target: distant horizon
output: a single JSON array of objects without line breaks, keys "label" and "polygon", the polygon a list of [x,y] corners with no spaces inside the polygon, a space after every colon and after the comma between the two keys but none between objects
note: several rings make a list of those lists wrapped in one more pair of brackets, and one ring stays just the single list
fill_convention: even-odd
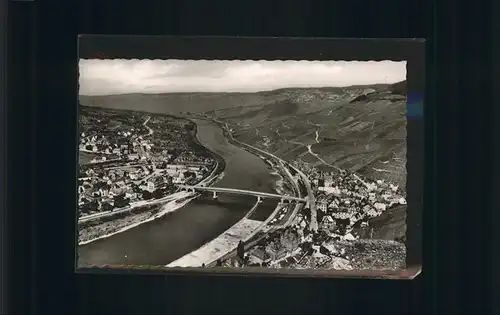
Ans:
[{"label": "distant horizon", "polygon": [[329,86],[307,87],[290,87],[278,88],[267,90],[252,91],[248,91],[214,92],[211,91],[205,92],[188,91],[184,92],[160,92],[154,93],[134,92],[130,93],[130,92],[111,94],[88,95],[82,94],[77,94],[80,96],[87,96],[91,97],[98,96],[108,96],[131,95],[152,95],[175,94],[253,94],[265,92],[272,92],[281,90],[296,89],[319,89],[317,90],[326,89],[344,88],[357,87],[371,86],[382,85],[392,85],[404,82],[406,82],[406,79],[404,80],[392,83],[383,83],[363,84],[359,84],[344,86]]},{"label": "distant horizon", "polygon": [[293,61],[289,60],[283,61],[221,60],[212,61],[208,60],[148,60],[126,59],[90,60],[83,59],[79,60],[79,96],[103,96],[137,94],[149,94],[153,95],[183,93],[251,93],[266,92],[283,89],[345,88],[353,86],[386,85],[406,81],[406,61]]}]

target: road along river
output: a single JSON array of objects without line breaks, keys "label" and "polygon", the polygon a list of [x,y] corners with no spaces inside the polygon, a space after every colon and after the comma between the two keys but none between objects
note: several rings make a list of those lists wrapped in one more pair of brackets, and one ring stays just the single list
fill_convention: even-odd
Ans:
[{"label": "road along river", "polygon": [[[181,208],[157,220],[149,222],[126,231],[82,246],[78,248],[80,266],[112,264],[147,265],[165,265],[197,249],[209,241],[217,237],[241,219],[255,205],[256,197],[219,194],[218,200],[213,200],[210,194],[206,194]],[[275,186],[279,177],[271,174],[272,170],[263,160],[247,151],[228,142],[221,128],[211,121],[196,119],[197,129],[197,138],[202,145],[221,156],[227,162],[223,178],[214,185],[218,187],[232,188],[276,193]],[[264,221],[273,211],[277,204],[278,200],[264,200],[250,218]]]}]

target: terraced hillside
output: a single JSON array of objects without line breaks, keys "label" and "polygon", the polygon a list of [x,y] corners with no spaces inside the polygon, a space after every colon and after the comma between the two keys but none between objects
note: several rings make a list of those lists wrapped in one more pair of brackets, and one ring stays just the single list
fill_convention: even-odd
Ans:
[{"label": "terraced hillside", "polygon": [[374,179],[387,179],[403,188],[406,183],[406,119],[405,115],[406,89],[405,82],[392,85],[381,85],[343,88],[303,89],[285,89],[266,93],[266,101],[257,105],[236,107],[211,111],[209,114],[227,122],[233,130],[235,137],[242,141],[264,149],[290,161],[300,161],[312,166],[345,169],[359,173]]}]

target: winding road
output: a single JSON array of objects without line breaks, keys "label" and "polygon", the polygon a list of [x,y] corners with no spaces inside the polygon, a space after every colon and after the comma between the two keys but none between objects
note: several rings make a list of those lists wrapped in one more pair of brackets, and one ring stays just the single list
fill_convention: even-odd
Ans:
[{"label": "winding road", "polygon": [[[241,145],[242,146],[247,147],[260,153],[264,155],[272,158],[279,161],[281,165],[286,165],[291,168],[298,173],[306,187],[307,193],[307,197],[311,214],[310,229],[314,231],[318,231],[317,212],[315,199],[309,179],[304,173],[287,162],[271,153],[265,151],[235,139],[232,134],[231,130],[227,124],[220,121],[214,119],[214,121],[225,126],[225,129],[229,136],[231,140]],[[293,183],[298,186],[298,184],[293,177],[291,179]]]}]

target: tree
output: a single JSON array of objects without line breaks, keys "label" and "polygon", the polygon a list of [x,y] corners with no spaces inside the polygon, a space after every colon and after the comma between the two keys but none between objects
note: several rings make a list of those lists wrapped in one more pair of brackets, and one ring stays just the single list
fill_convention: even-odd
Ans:
[{"label": "tree", "polygon": [[324,211],[318,211],[317,214],[317,221],[320,222],[322,221],[325,215],[323,212]]},{"label": "tree", "polygon": [[266,252],[268,252],[270,256],[271,259],[274,260],[283,252],[283,248],[282,248],[280,243],[279,242],[271,241],[266,246]]},{"label": "tree", "polygon": [[299,245],[299,238],[298,234],[294,231],[288,229],[280,236],[280,240],[283,247],[288,251],[292,251],[298,247]]},{"label": "tree", "polygon": [[243,260],[244,258],[245,251],[243,242],[240,240],[237,247],[237,255],[239,258]]},{"label": "tree", "polygon": [[88,204],[83,204],[83,205],[79,207],[80,213],[83,214],[88,214],[90,210],[89,209]]},{"label": "tree", "polygon": [[129,205],[129,198],[125,198],[125,194],[123,193],[114,197],[114,203],[115,207],[122,208],[120,207],[124,207],[128,205]]},{"label": "tree", "polygon": [[89,207],[89,211],[97,211],[98,209],[98,204],[96,200],[92,200],[88,205]]},{"label": "tree", "polygon": [[163,197],[164,195],[164,193],[162,189],[157,189],[153,192],[153,196],[155,199],[159,199]]},{"label": "tree", "polygon": [[94,189],[98,190],[105,187],[106,185],[107,184],[103,181],[99,181],[94,184]]},{"label": "tree", "polygon": [[106,202],[102,204],[102,207],[103,211],[112,211],[113,209],[113,207],[110,203]]},{"label": "tree", "polygon": [[173,193],[171,192],[175,191],[176,187],[175,185],[171,183],[167,183],[165,187],[165,193],[168,194]]},{"label": "tree", "polygon": [[145,200],[149,200],[153,198],[153,197],[152,193],[146,190],[145,189],[142,193],[142,198]]},{"label": "tree", "polygon": [[141,192],[141,191],[138,185],[132,182],[130,185],[131,188],[134,193],[138,193]]}]

